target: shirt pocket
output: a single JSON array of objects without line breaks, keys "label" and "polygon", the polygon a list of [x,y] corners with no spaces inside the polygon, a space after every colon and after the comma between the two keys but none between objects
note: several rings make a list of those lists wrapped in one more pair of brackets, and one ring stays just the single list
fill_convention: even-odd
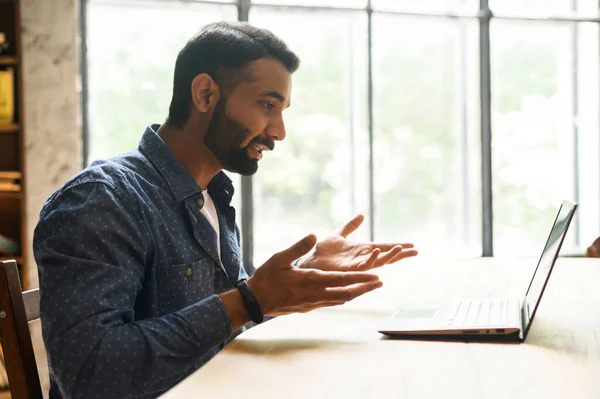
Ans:
[{"label": "shirt pocket", "polygon": [[158,268],[158,288],[160,313],[165,314],[175,312],[193,304],[214,294],[214,273],[215,263],[209,258],[205,258],[194,262],[176,265],[164,266]]}]

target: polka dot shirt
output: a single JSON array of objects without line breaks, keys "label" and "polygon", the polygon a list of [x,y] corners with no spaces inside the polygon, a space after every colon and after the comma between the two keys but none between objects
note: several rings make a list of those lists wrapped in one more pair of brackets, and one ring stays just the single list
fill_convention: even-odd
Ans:
[{"label": "polka dot shirt", "polygon": [[219,257],[215,231],[201,211],[204,201],[202,189],[157,134],[158,125],[151,125],[145,130],[138,149],[108,160],[95,162],[61,187],[44,204],[34,236],[34,251],[40,278],[42,332],[48,356],[51,382],[50,398],[152,398],[158,396],[204,364],[240,331],[232,332],[230,319],[218,294],[233,288],[235,281],[249,277],[241,262],[238,228],[235,223],[235,210],[230,206],[233,190],[231,182],[222,171],[209,184],[208,191],[215,204],[219,221],[221,253]]}]

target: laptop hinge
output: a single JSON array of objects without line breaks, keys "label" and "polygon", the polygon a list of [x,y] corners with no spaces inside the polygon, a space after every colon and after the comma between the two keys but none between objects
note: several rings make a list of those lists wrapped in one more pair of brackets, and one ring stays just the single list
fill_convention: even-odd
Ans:
[{"label": "laptop hinge", "polygon": [[519,336],[520,340],[524,340],[526,334],[526,330],[527,326],[529,323],[529,319],[527,310],[528,306],[527,299],[526,296],[522,301],[520,309],[521,329]]}]

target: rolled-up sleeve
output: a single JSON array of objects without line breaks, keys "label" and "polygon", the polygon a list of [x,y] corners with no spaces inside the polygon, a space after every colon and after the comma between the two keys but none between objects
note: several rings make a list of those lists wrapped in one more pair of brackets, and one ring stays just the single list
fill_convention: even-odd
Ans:
[{"label": "rolled-up sleeve", "polygon": [[42,330],[49,361],[50,370],[63,398],[126,397],[144,397],[163,392],[187,375],[197,362],[231,335],[231,323],[227,312],[219,296],[214,295],[181,310],[164,316],[136,321],[134,307],[137,296],[143,286],[146,267],[152,256],[152,235],[136,205],[113,187],[100,182],[87,182],[69,188],[51,198],[42,210],[34,238],[34,251],[39,270],[40,282]]}]

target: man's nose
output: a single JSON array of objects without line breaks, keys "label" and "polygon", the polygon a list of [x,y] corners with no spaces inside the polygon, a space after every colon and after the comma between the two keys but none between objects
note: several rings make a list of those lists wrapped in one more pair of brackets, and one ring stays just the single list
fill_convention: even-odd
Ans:
[{"label": "man's nose", "polygon": [[266,132],[269,137],[276,141],[280,141],[284,140],[286,136],[286,132],[285,125],[283,120],[284,119],[280,117],[272,122],[268,128]]}]

